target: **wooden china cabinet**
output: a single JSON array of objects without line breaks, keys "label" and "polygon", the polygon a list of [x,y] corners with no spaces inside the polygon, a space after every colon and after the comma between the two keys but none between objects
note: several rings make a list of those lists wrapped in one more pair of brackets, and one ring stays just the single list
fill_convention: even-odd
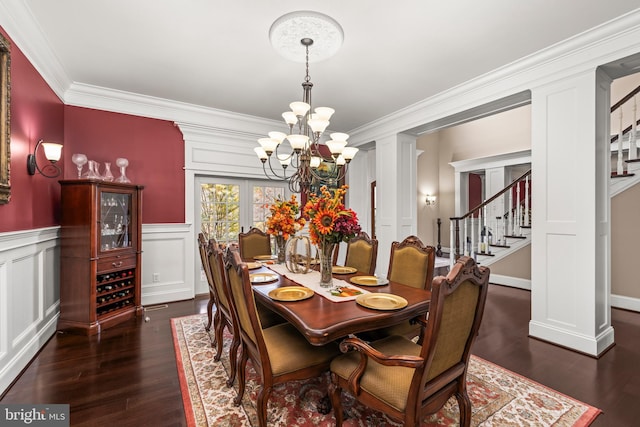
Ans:
[{"label": "wooden china cabinet", "polygon": [[102,181],[91,179],[61,180],[61,230],[60,315],[57,326],[57,330],[90,335],[99,334],[102,328],[107,328],[120,322],[142,315],[141,296],[141,200],[143,187],[138,185]]}]

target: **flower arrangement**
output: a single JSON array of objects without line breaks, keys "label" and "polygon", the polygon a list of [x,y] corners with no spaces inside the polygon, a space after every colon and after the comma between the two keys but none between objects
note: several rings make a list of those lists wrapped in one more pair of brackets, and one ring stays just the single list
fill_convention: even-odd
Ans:
[{"label": "flower arrangement", "polygon": [[303,217],[295,218],[300,213],[300,208],[295,195],[292,195],[289,201],[276,200],[269,208],[271,214],[267,219],[267,233],[276,236],[282,236],[286,241],[291,236],[295,235],[296,232],[302,229],[306,222]]},{"label": "flower arrangement", "polygon": [[342,187],[335,190],[333,194],[324,186],[320,187],[321,195],[311,194],[304,208],[304,215],[309,218],[309,232],[312,243],[319,245],[323,243],[332,243],[336,244],[343,241],[347,241],[358,234],[361,230],[356,213],[351,209],[347,209],[344,204],[344,197],[349,186],[343,185]]}]

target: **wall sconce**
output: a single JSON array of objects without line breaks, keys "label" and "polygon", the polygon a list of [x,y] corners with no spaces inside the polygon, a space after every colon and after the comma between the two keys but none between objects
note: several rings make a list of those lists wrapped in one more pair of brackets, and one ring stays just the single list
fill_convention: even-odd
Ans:
[{"label": "wall sconce", "polygon": [[[60,160],[61,156],[62,144],[44,142],[41,138],[35,146],[33,154],[29,154],[27,158],[27,170],[30,175],[35,175],[37,170],[42,175],[49,178],[54,178],[60,175],[61,171],[59,167],[55,163]],[[36,155],[38,150],[38,148],[42,145],[46,159],[50,162],[41,168],[37,163]],[[45,169],[52,169],[51,173],[44,172]]]},{"label": "wall sconce", "polygon": [[436,196],[431,195],[427,195],[425,201],[426,205],[430,206],[431,205],[435,205],[436,201]]}]

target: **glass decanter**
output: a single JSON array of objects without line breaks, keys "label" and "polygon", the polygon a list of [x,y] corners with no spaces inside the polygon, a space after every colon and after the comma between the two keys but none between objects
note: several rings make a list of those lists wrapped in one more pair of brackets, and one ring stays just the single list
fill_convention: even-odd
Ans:
[{"label": "glass decanter", "polygon": [[125,183],[130,183],[131,181],[127,178],[126,173],[126,168],[129,164],[128,159],[124,158],[117,158],[116,160],[116,164],[120,169],[120,177],[116,178],[116,182]]},{"label": "glass decanter", "polygon": [[105,170],[103,175],[102,176],[102,180],[110,182],[114,181],[114,177],[110,169],[110,162],[105,162]]},{"label": "glass decanter", "polygon": [[100,179],[101,177],[98,171],[98,164],[96,161],[90,160],[88,161],[89,169],[83,176],[86,178],[93,179]]}]

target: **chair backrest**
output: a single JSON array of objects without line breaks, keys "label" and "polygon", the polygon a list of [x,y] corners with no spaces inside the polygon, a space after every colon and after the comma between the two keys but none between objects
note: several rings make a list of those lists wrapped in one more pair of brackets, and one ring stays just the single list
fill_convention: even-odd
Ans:
[{"label": "chair backrest", "polygon": [[204,270],[210,293],[215,297],[216,291],[214,285],[211,268],[207,253],[207,246],[208,244],[203,234],[204,233],[198,233],[198,244],[201,262]]},{"label": "chair backrest", "polygon": [[446,384],[462,376],[463,381],[470,355],[471,346],[478,332],[482,318],[488,289],[490,271],[486,266],[479,267],[471,257],[460,257],[446,277],[440,276],[434,279],[432,287],[432,294],[427,325],[424,331],[421,355],[425,360],[422,370],[422,378],[417,382],[421,388],[430,383]]},{"label": "chair backrest", "polygon": [[266,349],[262,332],[262,328],[257,311],[255,299],[249,276],[248,268],[241,258],[238,250],[231,245],[226,249],[224,258],[225,264],[225,269],[229,283],[231,303],[233,304],[238,322],[240,335],[243,341],[251,347],[250,352],[258,352],[262,355],[267,355]]},{"label": "chair backrest", "polygon": [[224,272],[223,253],[215,239],[211,238],[207,246],[206,251],[209,264],[218,305],[218,309],[224,310],[224,315],[228,317],[232,315],[229,300],[229,291],[226,276]]},{"label": "chair backrest", "polygon": [[247,261],[252,261],[256,256],[265,255],[271,255],[271,243],[270,236],[258,228],[253,227],[246,233],[239,233],[238,241],[241,259]]},{"label": "chair backrest", "polygon": [[401,242],[393,242],[391,246],[389,265],[387,277],[390,281],[396,282],[410,286],[429,290],[433,279],[435,260],[435,248],[431,246],[425,246],[419,238],[415,236],[409,236]]},{"label": "chair backrest", "polygon": [[345,260],[345,266],[356,268],[359,271],[372,275],[375,271],[377,259],[378,241],[375,239],[371,239],[367,233],[362,230],[359,234],[349,240],[346,251]]}]

